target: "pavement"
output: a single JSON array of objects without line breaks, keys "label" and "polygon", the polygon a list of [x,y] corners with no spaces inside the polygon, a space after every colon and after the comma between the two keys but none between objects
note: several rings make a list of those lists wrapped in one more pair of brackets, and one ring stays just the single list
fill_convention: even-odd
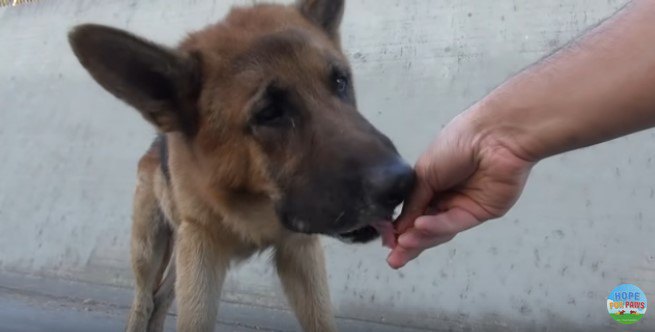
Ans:
[{"label": "pavement", "polygon": [[[100,303],[72,301],[68,299],[24,294],[3,289],[0,292],[0,331],[15,332],[66,332],[85,331],[110,332],[123,330],[128,308],[108,305]],[[240,326],[236,324],[219,323],[215,326],[217,331],[233,331],[237,332],[256,331],[281,331],[274,329],[269,329],[259,326]],[[175,331],[175,316],[171,315],[167,321],[166,331]]]},{"label": "pavement", "polygon": [[[99,332],[122,331],[129,309],[132,291],[124,288],[10,274],[0,274],[0,332]],[[240,332],[261,331],[283,332],[301,330],[290,310],[264,307],[238,303],[221,301],[219,315],[215,330]],[[428,330],[381,324],[377,322],[363,321],[337,317],[338,331],[369,332],[424,332]],[[176,317],[173,308],[166,322],[166,331],[174,331]]]}]

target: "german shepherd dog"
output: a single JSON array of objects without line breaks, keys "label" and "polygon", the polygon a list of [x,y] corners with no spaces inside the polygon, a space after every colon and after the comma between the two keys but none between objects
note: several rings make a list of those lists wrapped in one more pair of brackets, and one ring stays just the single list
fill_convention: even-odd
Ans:
[{"label": "german shepherd dog", "polygon": [[177,48],[166,48],[118,29],[92,24],[79,25],[70,32],[69,41],[80,62],[101,86],[139,111],[143,117],[157,128],[158,136],[138,164],[138,182],[134,196],[131,256],[136,290],[127,325],[127,331],[162,331],[167,311],[175,295],[178,302],[177,331],[213,331],[222,284],[230,265],[272,247],[273,260],[290,305],[304,330],[320,332],[335,331],[322,248],[317,234],[337,237],[348,242],[366,243],[381,235],[393,238],[392,213],[413,187],[414,172],[399,155],[393,144],[357,111],[351,72],[340,45],[339,28],[344,9],[344,0],[300,0],[292,5],[263,4],[245,8],[234,8],[224,20],[187,36]]}]

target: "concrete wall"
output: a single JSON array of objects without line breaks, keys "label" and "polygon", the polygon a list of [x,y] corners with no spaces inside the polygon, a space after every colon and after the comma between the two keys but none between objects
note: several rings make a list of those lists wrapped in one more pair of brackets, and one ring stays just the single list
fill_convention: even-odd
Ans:
[{"label": "concrete wall", "polygon": [[[549,326],[553,330],[616,328],[604,308],[609,291],[622,282],[636,283],[655,301],[655,144],[655,132],[649,131],[574,153],[553,158],[538,165],[519,204],[508,216],[461,235],[450,243],[428,253],[399,273],[389,269],[384,260],[388,252],[377,244],[355,247],[325,240],[333,301],[340,316],[425,328],[523,329]],[[98,22],[125,28],[162,42],[173,44],[186,32],[220,19],[236,1],[185,0],[109,1],[102,0],[42,1],[38,4],[0,10],[0,270],[125,286],[131,283],[128,256],[130,209],[136,161],[153,138],[153,131],[137,114],[99,88],[76,62],[66,43],[66,31],[77,22]],[[355,70],[360,108],[371,121],[393,138],[406,158],[414,161],[437,131],[458,113],[517,70],[547,54],[621,6],[625,0],[490,1],[478,0],[349,0],[343,31],[345,47]],[[231,274],[225,293],[227,299],[276,307],[285,305],[274,272],[258,257]],[[655,313],[649,313],[634,329],[655,329]]]}]

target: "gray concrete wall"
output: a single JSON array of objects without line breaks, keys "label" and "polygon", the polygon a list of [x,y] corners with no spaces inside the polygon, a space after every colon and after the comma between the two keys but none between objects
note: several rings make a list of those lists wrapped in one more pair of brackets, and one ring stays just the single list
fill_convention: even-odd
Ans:
[{"label": "gray concrete wall", "polygon": [[[391,271],[384,262],[387,252],[377,244],[355,247],[325,239],[333,302],[340,316],[425,328],[482,329],[616,329],[605,308],[608,292],[621,282],[636,283],[655,301],[655,156],[654,131],[649,131],[577,152],[555,157],[538,165],[518,206],[502,220],[487,223],[426,254],[402,271]],[[131,285],[128,255],[130,209],[136,162],[153,137],[153,131],[137,114],[99,88],[76,62],[66,43],[66,31],[77,22],[98,22],[125,28],[164,43],[175,44],[185,33],[221,18],[232,4],[250,1],[185,0],[109,1],[100,0],[42,1],[37,5],[0,9],[0,270],[123,286]],[[342,37],[354,67],[361,111],[375,124],[393,138],[406,158],[414,160],[444,124],[511,74],[562,45],[621,6],[625,0],[488,1],[478,0],[349,0]],[[276,307],[286,306],[273,272],[263,257],[241,266],[231,274],[224,297],[230,300]],[[649,312],[644,320],[630,329],[655,330],[655,313]]]}]

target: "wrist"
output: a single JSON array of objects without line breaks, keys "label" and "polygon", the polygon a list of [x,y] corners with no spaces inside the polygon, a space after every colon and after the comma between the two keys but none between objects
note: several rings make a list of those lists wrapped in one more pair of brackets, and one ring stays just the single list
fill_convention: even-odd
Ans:
[{"label": "wrist", "polygon": [[544,140],[537,139],[537,128],[534,121],[530,119],[530,115],[537,112],[536,107],[525,104],[518,100],[511,100],[506,98],[500,93],[493,93],[474,105],[462,115],[464,122],[469,123],[469,130],[473,136],[472,144],[479,155],[487,151],[496,151],[503,148],[517,157],[528,162],[535,163],[548,156],[542,151],[545,151]]}]

